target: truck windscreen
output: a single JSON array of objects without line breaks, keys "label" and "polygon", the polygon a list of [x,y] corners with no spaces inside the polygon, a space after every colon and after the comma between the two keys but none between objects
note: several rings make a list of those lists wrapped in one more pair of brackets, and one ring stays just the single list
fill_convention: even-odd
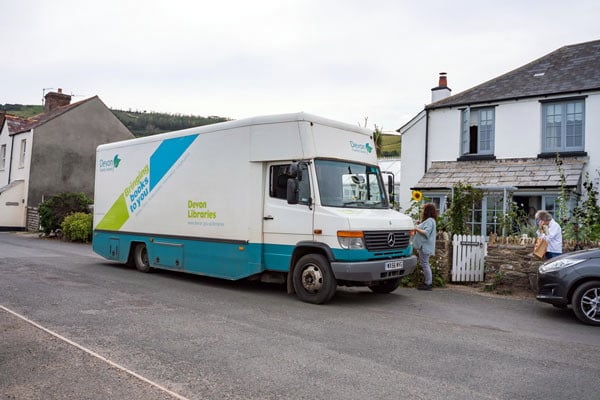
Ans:
[{"label": "truck windscreen", "polygon": [[388,203],[379,168],[375,166],[346,161],[316,159],[315,164],[316,173],[321,205],[333,207],[370,208],[388,208]]}]

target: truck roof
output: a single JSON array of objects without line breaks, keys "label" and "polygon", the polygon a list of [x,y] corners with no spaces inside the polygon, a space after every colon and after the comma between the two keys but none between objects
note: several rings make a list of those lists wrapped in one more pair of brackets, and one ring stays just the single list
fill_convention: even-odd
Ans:
[{"label": "truck roof", "polygon": [[259,116],[195,127],[185,129],[177,131],[167,132],[139,138],[105,144],[98,146],[98,150],[104,150],[122,146],[124,142],[133,142],[138,143],[162,140],[167,136],[171,137],[175,136],[183,136],[194,133],[205,133],[231,129],[247,126],[293,122],[300,122],[305,121],[362,134],[369,136],[373,133],[371,130],[358,126],[326,118],[303,112],[291,113]]}]

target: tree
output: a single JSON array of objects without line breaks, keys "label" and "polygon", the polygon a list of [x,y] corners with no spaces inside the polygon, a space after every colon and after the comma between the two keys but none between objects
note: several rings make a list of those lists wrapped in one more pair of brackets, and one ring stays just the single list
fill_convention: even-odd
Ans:
[{"label": "tree", "polygon": [[377,125],[375,125],[375,129],[373,133],[373,138],[376,150],[377,158],[381,157],[382,153],[383,132],[382,131]]}]

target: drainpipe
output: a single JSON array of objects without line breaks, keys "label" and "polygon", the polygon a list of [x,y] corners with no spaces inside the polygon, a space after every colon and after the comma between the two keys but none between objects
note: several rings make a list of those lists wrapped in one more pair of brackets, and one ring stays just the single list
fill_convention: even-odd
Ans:
[{"label": "drainpipe", "polygon": [[424,159],[425,159],[424,169],[424,173],[426,173],[428,168],[428,148],[429,128],[428,124],[429,116],[429,111],[430,110],[426,109],[426,117],[425,138],[425,155]]},{"label": "drainpipe", "polygon": [[7,184],[10,184],[11,182],[11,176],[12,164],[14,149],[14,141],[15,135],[12,135],[11,140],[11,148],[9,164],[8,176],[8,180]]}]

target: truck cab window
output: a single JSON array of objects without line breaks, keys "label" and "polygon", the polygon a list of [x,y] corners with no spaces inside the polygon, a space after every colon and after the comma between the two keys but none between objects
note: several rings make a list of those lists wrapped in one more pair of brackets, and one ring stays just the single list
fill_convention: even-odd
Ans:
[{"label": "truck cab window", "polygon": [[270,167],[270,196],[275,198],[282,199],[286,199],[287,189],[287,180],[288,178],[287,171],[289,164],[283,165],[274,165]]},{"label": "truck cab window", "polygon": [[310,182],[308,168],[307,164],[301,162],[300,167],[302,173],[301,175],[302,177],[298,183],[299,195],[299,204],[309,204],[311,195],[310,192]]},{"label": "truck cab window", "polygon": [[[272,165],[270,168],[270,187],[269,191],[270,197],[286,200],[287,196],[287,191],[288,169],[290,164],[283,164],[281,165]],[[306,164],[302,163],[300,166],[302,172],[301,176],[303,177],[298,181],[299,197],[299,204],[309,204],[310,198],[310,181],[308,167]]]}]

